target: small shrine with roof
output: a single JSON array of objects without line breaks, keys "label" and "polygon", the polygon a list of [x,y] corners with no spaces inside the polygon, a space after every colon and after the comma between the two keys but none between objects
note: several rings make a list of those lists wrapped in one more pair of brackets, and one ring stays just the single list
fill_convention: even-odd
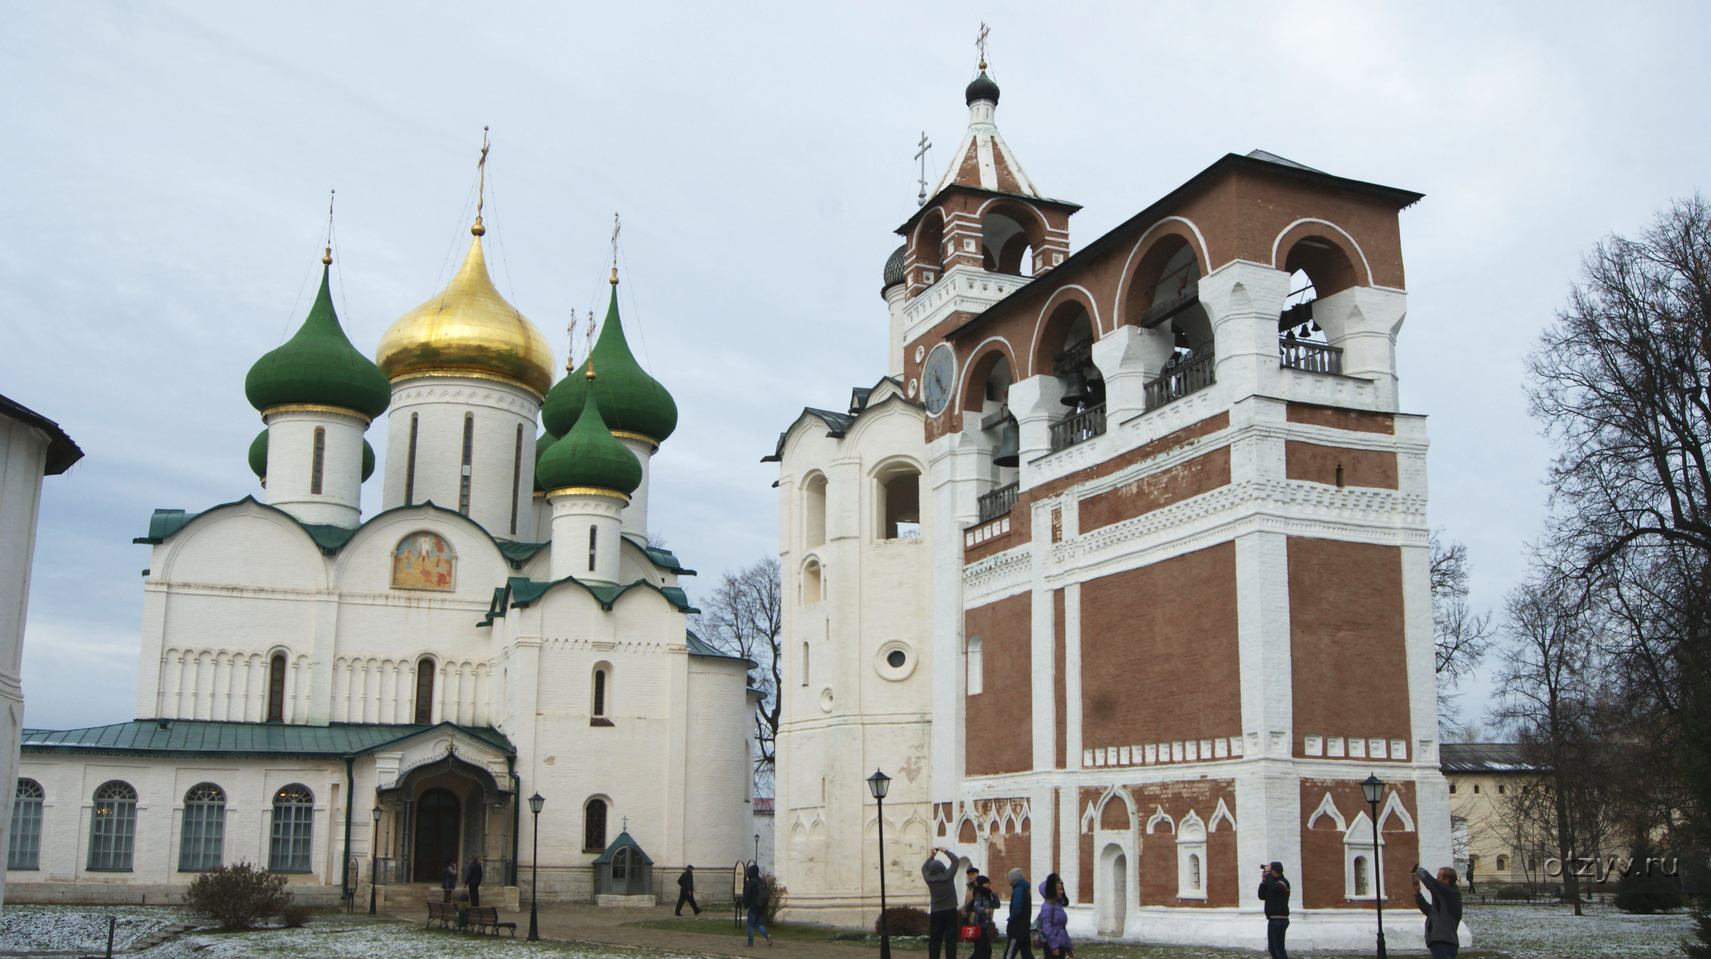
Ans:
[{"label": "small shrine with roof", "polygon": [[[80,730],[25,730],[8,874],[14,899],[178,897],[198,872],[246,860],[289,875],[300,902],[438,883],[446,864],[483,859],[488,886],[516,886],[519,855],[537,847],[541,897],[590,899],[597,873],[627,895],[653,895],[651,851],[673,874],[685,864],[740,860],[750,835],[751,662],[719,653],[687,630],[690,607],[678,580],[695,574],[648,540],[649,460],[677,426],[673,396],[638,364],[626,341],[613,267],[611,304],[591,353],[554,384],[552,351],[536,327],[496,291],[487,272],[479,208],[467,253],[448,285],[388,328],[372,361],[349,342],[332,304],[329,247],[317,294],[300,329],[251,367],[243,388],[265,426],[247,450],[260,490],[202,510],[157,509],[139,543],[149,545],[134,722]],[[381,464],[382,503],[364,516],[360,485]],[[363,435],[380,415],[389,417],[384,465]],[[546,800],[537,819],[518,800],[534,793]],[[628,829],[615,841],[608,828],[622,816]]]}]

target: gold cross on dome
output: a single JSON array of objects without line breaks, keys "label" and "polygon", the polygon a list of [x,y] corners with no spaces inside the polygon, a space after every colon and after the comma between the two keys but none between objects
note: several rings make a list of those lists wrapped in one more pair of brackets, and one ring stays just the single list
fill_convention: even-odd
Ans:
[{"label": "gold cross on dome", "polygon": [[567,360],[565,368],[567,372],[574,370],[574,344],[577,328],[577,316],[574,307],[570,312],[570,320],[567,326]]},{"label": "gold cross on dome", "polygon": [[615,285],[618,281],[617,270],[617,262],[618,242],[621,226],[619,214],[614,212],[614,225],[611,237],[612,255],[611,283]]},{"label": "gold cross on dome", "polygon": [[986,56],[987,38],[990,32],[988,26],[982,21],[977,36],[976,45],[979,52],[979,68],[983,70],[987,67]]},{"label": "gold cross on dome", "polygon": [[595,320],[593,310],[589,310],[587,326],[585,331],[586,347],[585,357],[591,361],[592,352],[595,336]]},{"label": "gold cross on dome", "polygon": [[488,136],[488,126],[483,127],[483,142],[478,161],[478,174],[479,180],[477,218],[479,219],[482,213],[484,201],[485,164],[490,148]]},{"label": "gold cross on dome", "polygon": [[622,817],[622,831],[627,832],[627,827],[628,817]]}]

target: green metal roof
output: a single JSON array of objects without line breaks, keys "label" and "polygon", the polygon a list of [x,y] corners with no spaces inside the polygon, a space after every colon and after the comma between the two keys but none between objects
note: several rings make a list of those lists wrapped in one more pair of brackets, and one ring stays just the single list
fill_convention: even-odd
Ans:
[{"label": "green metal roof", "polygon": [[645,580],[640,580],[624,585],[584,582],[572,576],[554,581],[535,581],[522,577],[510,577],[509,582],[511,608],[527,608],[554,586],[566,583],[574,584],[584,589],[598,601],[603,611],[610,611],[618,598],[631,589],[645,587],[659,593],[669,602],[684,613],[691,614],[701,611],[691,606],[684,591],[675,586],[659,586]]},{"label": "green metal roof", "polygon": [[633,848],[646,865],[652,865],[653,861],[630,835],[627,831],[623,831],[612,843],[608,845],[603,853],[593,861],[592,865],[610,864],[616,852],[622,848]]},{"label": "green metal roof", "polygon": [[[182,509],[156,509],[151,516],[148,535],[132,539],[132,543],[154,545],[163,542],[200,516],[222,509],[249,503],[278,512],[297,523],[325,554],[333,555],[354,537],[362,527],[394,511],[427,508],[458,517],[486,533],[485,528],[467,516],[428,501],[421,504],[395,507],[377,514],[355,528],[324,524],[303,523],[288,512],[258,501],[251,495],[240,500],[215,506],[200,513],[189,513]],[[499,540],[488,533],[490,540],[513,568],[519,569],[532,557],[549,544]]]},{"label": "green metal roof", "polygon": [[335,757],[365,754],[439,728],[455,728],[504,752],[513,754],[514,748],[504,734],[488,727],[466,727],[451,723],[429,724],[368,724],[338,723],[322,726],[269,723],[218,722],[183,720],[137,720],[125,723],[71,730],[24,729],[20,748],[26,753],[61,753],[70,752],[196,756],[302,756]]},{"label": "green metal roof", "polygon": [[747,663],[751,669],[759,665],[751,660],[724,652],[703,640],[691,630],[686,630],[686,640],[691,655],[713,658],[725,658]]}]

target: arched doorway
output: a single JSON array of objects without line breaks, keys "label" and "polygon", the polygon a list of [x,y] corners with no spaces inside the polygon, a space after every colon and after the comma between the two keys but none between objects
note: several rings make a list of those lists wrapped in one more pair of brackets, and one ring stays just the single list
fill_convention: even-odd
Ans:
[{"label": "arched doorway", "polygon": [[1127,896],[1127,865],[1126,854],[1118,843],[1107,843],[1100,857],[1103,882],[1096,881],[1096,896],[1099,934],[1107,936],[1121,936],[1125,928]]},{"label": "arched doorway", "polygon": [[413,881],[438,883],[446,864],[457,860],[461,808],[459,800],[451,791],[443,788],[435,788],[424,791],[417,802]]}]

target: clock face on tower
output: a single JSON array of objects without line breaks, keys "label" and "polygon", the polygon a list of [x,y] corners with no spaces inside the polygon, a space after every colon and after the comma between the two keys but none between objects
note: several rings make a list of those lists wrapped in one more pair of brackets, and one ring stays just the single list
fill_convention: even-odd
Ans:
[{"label": "clock face on tower", "polygon": [[928,356],[921,373],[924,400],[929,413],[936,416],[944,410],[949,400],[955,376],[955,361],[953,352],[948,344],[940,343]]}]

